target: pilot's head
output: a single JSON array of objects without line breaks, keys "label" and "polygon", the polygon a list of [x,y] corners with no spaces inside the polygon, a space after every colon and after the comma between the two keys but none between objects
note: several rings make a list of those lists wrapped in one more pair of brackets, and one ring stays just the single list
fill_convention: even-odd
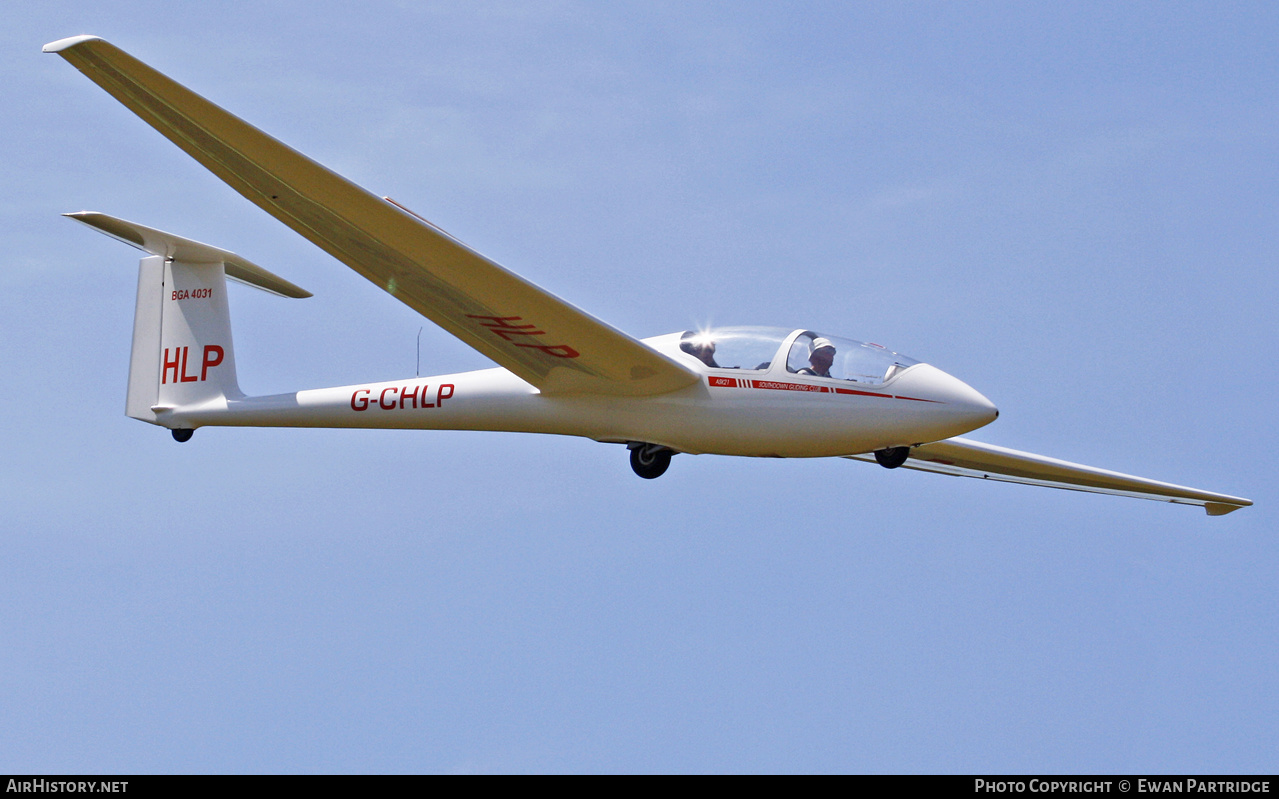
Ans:
[{"label": "pilot's head", "polygon": [[714,341],[707,336],[690,331],[681,336],[680,349],[684,352],[690,354],[709,366],[715,366],[714,357],[716,349]]},{"label": "pilot's head", "polygon": [[813,340],[810,349],[810,363],[819,375],[828,375],[836,353],[836,348],[828,338],[818,337]]}]

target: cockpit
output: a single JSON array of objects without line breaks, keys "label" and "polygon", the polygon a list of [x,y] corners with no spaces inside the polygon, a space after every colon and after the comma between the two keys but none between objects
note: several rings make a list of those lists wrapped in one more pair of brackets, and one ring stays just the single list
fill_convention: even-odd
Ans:
[{"label": "cockpit", "polygon": [[724,327],[698,331],[687,331],[668,338],[678,338],[678,351],[682,357],[695,359],[702,367],[760,373],[776,370],[799,376],[822,377],[879,386],[894,379],[895,375],[920,362],[877,345],[803,329],[790,331],[782,328],[756,327]]}]

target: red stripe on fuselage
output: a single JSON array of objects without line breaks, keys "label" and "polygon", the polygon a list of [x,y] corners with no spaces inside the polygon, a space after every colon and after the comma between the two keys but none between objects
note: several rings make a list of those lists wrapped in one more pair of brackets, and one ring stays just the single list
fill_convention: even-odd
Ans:
[{"label": "red stripe on fuselage", "polygon": [[846,394],[853,395],[936,403],[940,401],[913,397],[837,387],[768,380],[756,380],[715,376],[710,376],[707,383],[712,387],[738,388]]}]

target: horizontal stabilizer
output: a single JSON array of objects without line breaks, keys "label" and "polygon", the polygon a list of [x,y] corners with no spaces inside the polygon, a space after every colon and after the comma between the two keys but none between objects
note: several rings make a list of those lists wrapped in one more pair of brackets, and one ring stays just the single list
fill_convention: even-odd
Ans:
[{"label": "horizontal stabilizer", "polygon": [[[936,473],[1131,497],[1204,507],[1208,515],[1222,515],[1253,504],[1251,500],[1138,477],[956,437],[911,448],[909,457],[901,467]],[[859,460],[874,462],[874,455],[847,456]]]},{"label": "horizontal stabilizer", "polygon": [[227,278],[281,296],[293,298],[308,298],[312,294],[235,254],[212,246],[97,212],[83,211],[63,215],[93,228],[119,241],[151,254],[192,263],[224,264]]}]

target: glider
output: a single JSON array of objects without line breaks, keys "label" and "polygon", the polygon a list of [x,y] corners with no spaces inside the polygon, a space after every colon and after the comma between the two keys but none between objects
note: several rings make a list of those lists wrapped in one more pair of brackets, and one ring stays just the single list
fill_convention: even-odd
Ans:
[{"label": "glider", "polygon": [[56,53],[249,200],[402,302],[499,364],[500,368],[266,396],[245,396],[237,382],[226,291],[228,278],[288,298],[311,296],[297,286],[228,251],[104,214],[84,211],[66,215],[145,252],[140,264],[126,408],[128,416],[170,429],[175,440],[186,441],[201,426],[343,427],[504,431],[572,435],[628,446],[633,471],[645,479],[661,476],[676,453],[772,457],[845,457],[911,469],[1204,506],[1209,515],[1221,515],[1252,504],[1250,500],[1107,471],[960,438],[999,416],[989,399],[940,369],[883,348],[813,330],[739,327],[686,331],[639,341],[505,269],[397,203],[365,190],[290,148],[96,36],[77,36],[47,44],[43,52]]}]

